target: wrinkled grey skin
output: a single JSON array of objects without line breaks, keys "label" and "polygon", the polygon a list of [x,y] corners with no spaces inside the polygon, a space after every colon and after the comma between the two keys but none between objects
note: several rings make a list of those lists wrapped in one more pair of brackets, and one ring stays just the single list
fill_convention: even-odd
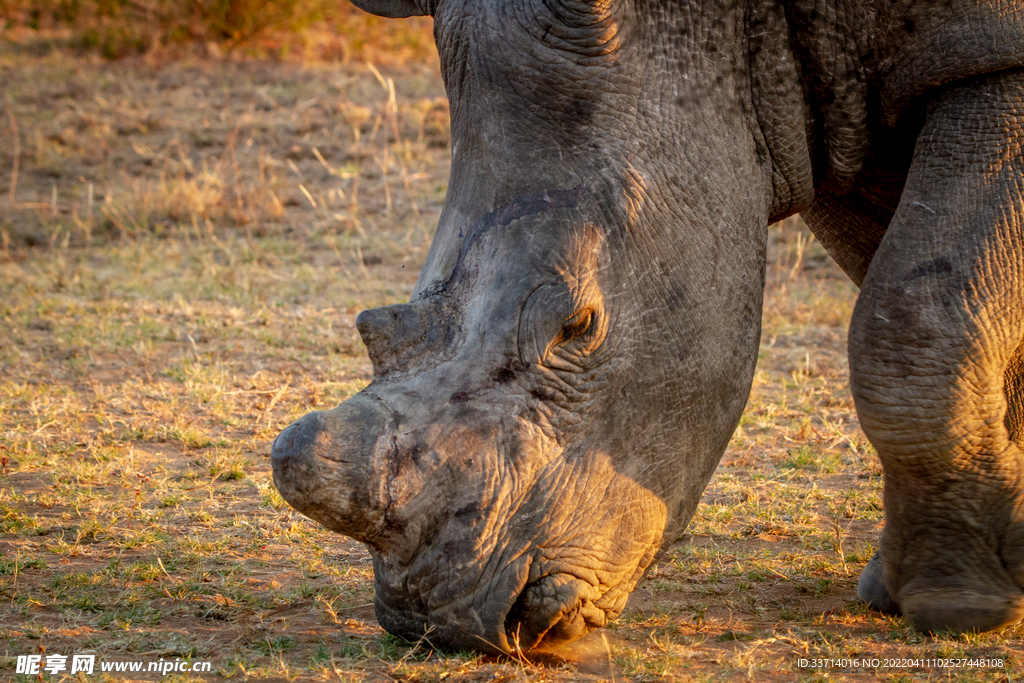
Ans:
[{"label": "wrinkled grey skin", "polygon": [[851,375],[859,415],[884,464],[887,523],[879,554],[862,575],[860,594],[877,607],[903,611],[919,629],[990,629],[1017,620],[1024,609],[1024,466],[1018,446],[1024,415],[1022,280],[1024,215],[1024,9],[1010,1],[820,0],[355,0],[367,10],[393,17],[432,13],[452,115],[452,173],[435,239],[410,303],[362,312],[357,322],[374,366],[374,383],[335,410],[309,414],[283,431],[273,446],[274,483],[296,510],[368,545],[374,557],[377,619],[392,633],[442,646],[508,653],[571,640],[615,617],[661,547],[683,531],[744,407],[757,357],[768,223],[800,211],[831,254],[862,288],[850,333]]}]

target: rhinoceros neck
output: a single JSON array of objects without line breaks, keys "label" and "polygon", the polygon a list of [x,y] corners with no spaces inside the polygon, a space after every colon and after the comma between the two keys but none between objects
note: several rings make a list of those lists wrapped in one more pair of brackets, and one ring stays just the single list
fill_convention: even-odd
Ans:
[{"label": "rhinoceros neck", "polygon": [[[555,199],[582,186],[610,220],[602,221],[611,231],[640,226],[635,234],[685,237],[705,207],[728,213],[733,210],[731,196],[741,191],[743,221],[766,223],[770,215],[797,210],[809,202],[808,160],[802,97],[792,58],[780,75],[788,99],[780,104],[763,97],[756,112],[752,102],[750,23],[742,3],[729,3],[724,16],[712,16],[694,5],[636,5],[631,16],[619,16],[612,52],[567,56],[563,42],[553,48],[545,34],[516,43],[517,22],[505,16],[515,3],[481,3],[472,10],[473,31],[466,32],[466,17],[441,15],[436,18],[438,44],[452,108],[452,169],[446,201],[428,259],[413,298],[437,291],[451,281],[483,225],[503,225],[521,213],[559,209]],[[758,45],[760,59],[767,62],[786,45]],[[496,26],[512,26],[498,39],[487,31]],[[784,25],[783,13],[776,6],[771,21]],[[637,177],[642,180],[642,197],[632,192]],[[780,169],[780,178],[772,179],[772,168]]]}]

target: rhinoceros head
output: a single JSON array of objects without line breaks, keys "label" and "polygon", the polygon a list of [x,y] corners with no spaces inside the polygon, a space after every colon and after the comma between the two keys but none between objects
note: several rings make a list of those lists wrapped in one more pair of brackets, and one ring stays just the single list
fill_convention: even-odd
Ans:
[{"label": "rhinoceros head", "polygon": [[751,381],[759,337],[766,221],[773,208],[772,171],[753,114],[745,53],[733,47],[743,32],[744,13],[723,2],[713,13],[655,3],[567,0],[464,1],[360,0],[357,4],[390,17],[432,12],[446,86],[452,103],[453,161],[448,193],[427,262],[409,303],[364,311],[356,321],[374,366],[374,381],[335,410],[309,414],[283,431],[273,446],[274,481],[290,504],[313,519],[367,544],[374,556],[377,619],[396,635],[444,646],[507,653],[570,640],[616,616],[662,545],[684,529],[742,411]]}]

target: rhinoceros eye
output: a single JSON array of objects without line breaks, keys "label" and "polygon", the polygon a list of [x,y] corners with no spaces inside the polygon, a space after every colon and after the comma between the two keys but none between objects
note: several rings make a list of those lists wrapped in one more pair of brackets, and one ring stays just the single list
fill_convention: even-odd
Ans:
[{"label": "rhinoceros eye", "polygon": [[519,359],[527,365],[538,364],[544,366],[563,366],[567,369],[577,371],[590,355],[602,345],[607,327],[607,320],[599,290],[593,287],[575,297],[564,281],[554,281],[541,286],[530,295],[521,314],[518,335]]},{"label": "rhinoceros eye", "polygon": [[560,334],[559,342],[562,343],[575,339],[587,333],[593,325],[594,316],[592,311],[586,310],[578,313],[568,320],[563,327]]}]

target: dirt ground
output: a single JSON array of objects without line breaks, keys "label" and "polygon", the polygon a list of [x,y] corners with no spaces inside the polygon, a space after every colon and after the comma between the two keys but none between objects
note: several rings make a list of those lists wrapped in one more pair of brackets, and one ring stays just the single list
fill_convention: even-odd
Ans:
[{"label": "dirt ground", "polygon": [[17,655],[94,653],[98,662],[211,662],[209,674],[98,673],[74,680],[615,681],[738,680],[1012,681],[1024,677],[1024,626],[984,635],[926,637],[855,602],[855,585],[882,527],[881,468],[858,424],[847,383],[846,334],[856,290],[796,219],[772,227],[760,362],[747,410],[688,530],[660,559],[616,623],[569,648],[520,662],[438,651],[391,637],[375,624],[370,559],[363,546],[325,530],[291,510],[272,486],[268,457],[271,440],[287,423],[312,409],[331,407],[366,386],[372,374],[353,321],[360,309],[407,300],[426,253],[446,188],[449,149],[448,110],[435,62],[382,65],[240,59],[221,56],[106,61],[11,38],[0,45],[0,465],[0,679],[37,680],[14,673]]}]

